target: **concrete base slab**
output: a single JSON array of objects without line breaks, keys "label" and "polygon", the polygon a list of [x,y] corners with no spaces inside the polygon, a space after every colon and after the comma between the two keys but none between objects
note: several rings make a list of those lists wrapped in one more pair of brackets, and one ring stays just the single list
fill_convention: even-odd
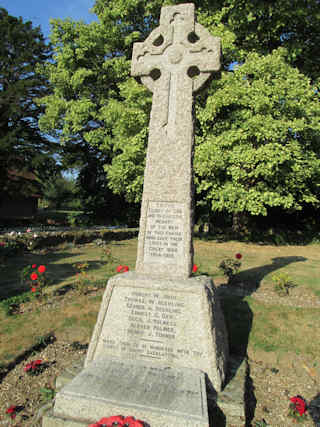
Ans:
[{"label": "concrete base slab", "polygon": [[[209,427],[231,427],[245,425],[245,401],[244,403],[245,389],[246,363],[247,362],[231,357],[228,366],[228,377],[232,378],[228,383],[222,392],[218,393],[216,400],[208,399]],[[43,427],[88,427],[88,422],[81,422],[69,419],[69,420],[53,416],[52,411],[46,413],[43,417]],[[83,357],[76,361],[61,374],[56,380],[56,387],[57,391],[69,383],[77,375],[83,370],[84,361]]]},{"label": "concrete base slab", "polygon": [[236,427],[245,426],[246,420],[245,408],[246,378],[246,370],[247,366],[246,361],[240,358],[230,357],[228,367],[228,377],[229,379],[225,387],[222,392],[218,393],[216,401],[212,401],[209,397],[208,403],[209,421],[210,427]]},{"label": "concrete base slab", "polygon": [[43,418],[42,425],[42,427],[88,427],[89,422],[82,422],[64,418],[57,417],[52,414],[52,412],[46,414]]},{"label": "concrete base slab", "polygon": [[44,416],[43,427],[78,426],[87,425],[96,421],[103,417],[120,414],[126,416],[130,415],[142,420],[152,427],[174,426],[189,427],[209,427],[206,390],[204,373],[199,370],[187,368],[176,368],[138,361],[125,361],[108,358],[96,360],[89,365],[60,391],[57,395],[52,415]]}]

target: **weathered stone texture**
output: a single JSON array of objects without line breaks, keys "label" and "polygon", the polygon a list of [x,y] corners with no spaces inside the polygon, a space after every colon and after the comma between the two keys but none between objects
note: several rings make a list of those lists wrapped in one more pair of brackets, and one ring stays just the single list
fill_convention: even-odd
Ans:
[{"label": "weathered stone texture", "polygon": [[[154,30],[144,42],[134,44],[131,74],[141,78],[142,82],[153,92],[153,101],[149,129],[149,136],[140,223],[136,272],[146,273],[153,277],[189,277],[193,266],[192,228],[193,206],[193,170],[192,166],[194,137],[193,112],[193,94],[203,86],[213,72],[220,69],[220,39],[213,36],[199,24],[195,23],[193,4],[182,4],[182,5],[163,7],[161,13],[160,26]],[[153,225],[160,225],[166,216],[173,218],[174,212],[178,212],[179,217],[167,224],[172,233],[176,232],[175,238],[180,238],[179,248],[175,247],[168,228],[152,230]],[[156,243],[162,239],[157,252],[150,242]]]},{"label": "weathered stone texture", "polygon": [[149,128],[149,135],[140,222],[136,271],[114,276],[108,282],[85,362],[85,368],[70,382],[72,372],[64,378],[66,384],[57,395],[53,413],[44,418],[44,427],[77,426],[119,413],[142,419],[153,427],[208,427],[207,396],[211,402],[222,388],[225,379],[228,353],[227,335],[223,316],[212,280],[206,276],[191,277],[193,262],[192,230],[193,226],[193,158],[194,143],[193,96],[220,66],[220,40],[196,23],[193,3],[162,7],[159,27],[154,30],[144,42],[134,44],[132,62],[132,75],[138,77],[154,93]]},{"label": "weathered stone texture", "polygon": [[226,330],[219,302],[215,295],[215,289],[211,279],[205,276],[200,276],[187,279],[154,279],[150,280],[147,276],[131,272],[112,277],[108,283],[87,355],[85,366],[89,365],[92,361],[105,356],[109,357],[114,356],[125,359],[152,361],[178,367],[188,367],[202,370],[207,373],[210,382],[217,391],[221,390],[224,379],[228,352],[226,340]]}]

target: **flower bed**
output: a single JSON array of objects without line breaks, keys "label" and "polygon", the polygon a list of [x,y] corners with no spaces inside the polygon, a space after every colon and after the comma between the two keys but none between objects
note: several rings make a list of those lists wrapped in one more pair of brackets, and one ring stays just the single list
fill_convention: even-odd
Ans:
[{"label": "flower bed", "polygon": [[93,229],[84,230],[46,231],[36,232],[32,231],[18,232],[13,231],[6,233],[4,233],[0,239],[0,256],[13,256],[22,251],[31,251],[35,249],[41,249],[58,245],[63,243],[70,242],[77,244],[82,244],[89,243],[95,240],[100,239],[106,242],[114,240],[125,240],[137,237],[138,233],[138,229],[119,230],[102,228],[101,230]]}]

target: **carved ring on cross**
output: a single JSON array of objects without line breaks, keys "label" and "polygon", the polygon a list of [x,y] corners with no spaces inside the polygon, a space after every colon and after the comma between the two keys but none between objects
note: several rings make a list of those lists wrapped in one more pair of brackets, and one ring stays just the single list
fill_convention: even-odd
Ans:
[{"label": "carved ring on cross", "polygon": [[193,80],[193,92],[198,91],[215,71],[220,70],[220,63],[221,51],[220,38],[214,37],[201,25],[195,22],[193,26],[183,24],[183,17],[178,20],[175,13],[173,24],[168,26],[161,25],[152,31],[148,37],[143,43],[134,43],[131,74],[140,77],[143,84],[147,86],[152,92],[159,86],[163,85],[162,78],[167,78],[168,74],[177,73],[183,78],[183,75],[187,74],[189,78]]}]

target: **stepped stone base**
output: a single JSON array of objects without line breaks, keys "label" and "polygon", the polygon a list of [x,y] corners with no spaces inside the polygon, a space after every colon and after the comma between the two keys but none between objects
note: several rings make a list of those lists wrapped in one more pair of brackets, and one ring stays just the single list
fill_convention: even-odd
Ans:
[{"label": "stepped stone base", "polygon": [[[232,377],[222,392],[218,393],[216,400],[208,398],[209,427],[237,427],[245,425],[245,404],[244,400],[245,386],[246,364],[240,360],[230,358],[228,366],[228,377]],[[62,417],[53,416],[52,407],[43,417],[43,427],[87,427],[89,423],[86,421],[82,422]],[[73,378],[83,371],[84,357],[75,362],[62,373],[56,380],[56,388],[58,391],[63,387],[70,383]],[[116,415],[120,413],[111,413],[110,415]],[[123,412],[123,416],[128,414]],[[97,416],[94,421],[98,420]]]},{"label": "stepped stone base", "polygon": [[209,427],[205,381],[204,373],[198,370],[190,369],[181,369],[163,366],[137,361],[121,361],[113,359],[102,359],[93,362],[64,387],[57,395],[52,415],[43,418],[43,427],[74,426],[81,426],[96,422],[101,418],[119,414],[129,415],[142,420],[152,427],[174,426],[189,427]]}]

